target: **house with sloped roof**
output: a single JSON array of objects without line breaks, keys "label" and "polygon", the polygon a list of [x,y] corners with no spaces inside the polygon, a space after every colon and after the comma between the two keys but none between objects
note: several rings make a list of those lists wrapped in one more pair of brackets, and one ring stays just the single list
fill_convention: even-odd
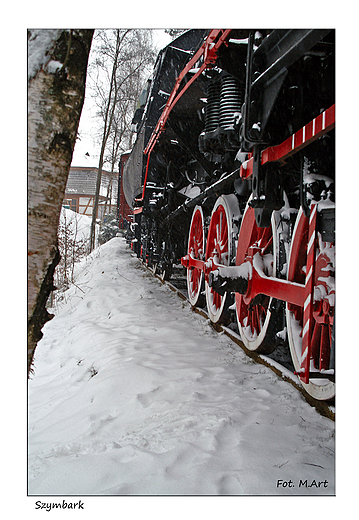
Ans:
[{"label": "house with sloped roof", "polygon": [[[70,167],[63,204],[66,207],[80,214],[92,216],[98,171],[97,167],[79,167]],[[118,183],[118,172],[109,172],[102,169],[102,173],[97,218],[102,219],[105,212],[107,214],[116,209],[117,205]]]}]

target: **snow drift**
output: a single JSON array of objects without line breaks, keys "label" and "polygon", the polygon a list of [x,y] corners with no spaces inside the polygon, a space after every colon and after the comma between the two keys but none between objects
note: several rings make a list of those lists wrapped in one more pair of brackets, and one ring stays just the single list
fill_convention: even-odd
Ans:
[{"label": "snow drift", "polygon": [[215,332],[208,321],[191,311],[191,307],[149,273],[131,253],[123,238],[114,238],[76,265],[76,285],[67,290],[62,305],[54,319],[45,325],[43,337],[35,353],[34,376],[29,382],[28,486],[30,495],[287,495],[334,494],[334,423],[318,414],[290,384],[282,380],[267,367],[256,364],[226,337]]}]

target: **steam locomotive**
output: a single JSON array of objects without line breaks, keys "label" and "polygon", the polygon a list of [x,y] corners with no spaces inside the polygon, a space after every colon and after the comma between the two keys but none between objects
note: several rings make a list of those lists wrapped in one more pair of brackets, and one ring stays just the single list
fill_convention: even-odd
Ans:
[{"label": "steam locomotive", "polygon": [[133,120],[136,141],[121,174],[122,189],[132,212],[132,248],[148,265],[155,266],[165,279],[170,279],[174,265],[181,263],[186,268],[188,297],[193,306],[205,306],[212,323],[227,323],[235,317],[243,344],[251,351],[270,354],[279,344],[288,343],[296,374],[307,392],[317,400],[331,400],[335,393],[334,371],[335,269],[335,30],[311,29],[204,30],[187,30],[159,53],[152,77],[143,92]]}]

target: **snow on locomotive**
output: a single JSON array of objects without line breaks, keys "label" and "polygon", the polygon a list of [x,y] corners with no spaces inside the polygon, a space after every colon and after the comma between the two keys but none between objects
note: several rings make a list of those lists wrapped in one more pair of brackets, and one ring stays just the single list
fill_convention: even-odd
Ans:
[{"label": "snow on locomotive", "polygon": [[228,322],[234,309],[240,335],[246,349],[269,354],[284,339],[288,342],[295,371],[307,392],[316,399],[327,400],[334,398],[335,210],[334,198],[335,48],[335,30],[236,30],[189,30],[161,51],[134,118],[137,139],[124,169],[122,182],[126,198],[133,211],[133,249],[148,265],[156,265],[166,279],[170,278],[173,265],[180,261],[187,271],[188,298],[193,306],[205,306],[213,323]]}]

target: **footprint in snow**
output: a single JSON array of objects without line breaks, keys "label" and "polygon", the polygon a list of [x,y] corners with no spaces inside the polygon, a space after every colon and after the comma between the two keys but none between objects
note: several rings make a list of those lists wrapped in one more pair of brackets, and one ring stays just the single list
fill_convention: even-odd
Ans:
[{"label": "footprint in snow", "polygon": [[222,478],[219,483],[219,495],[239,495],[243,494],[243,489],[237,477],[233,475],[227,475],[223,477]]},{"label": "footprint in snow", "polygon": [[264,399],[270,398],[271,396],[270,392],[264,389],[260,389],[254,388],[255,392],[256,390],[256,395]]}]

